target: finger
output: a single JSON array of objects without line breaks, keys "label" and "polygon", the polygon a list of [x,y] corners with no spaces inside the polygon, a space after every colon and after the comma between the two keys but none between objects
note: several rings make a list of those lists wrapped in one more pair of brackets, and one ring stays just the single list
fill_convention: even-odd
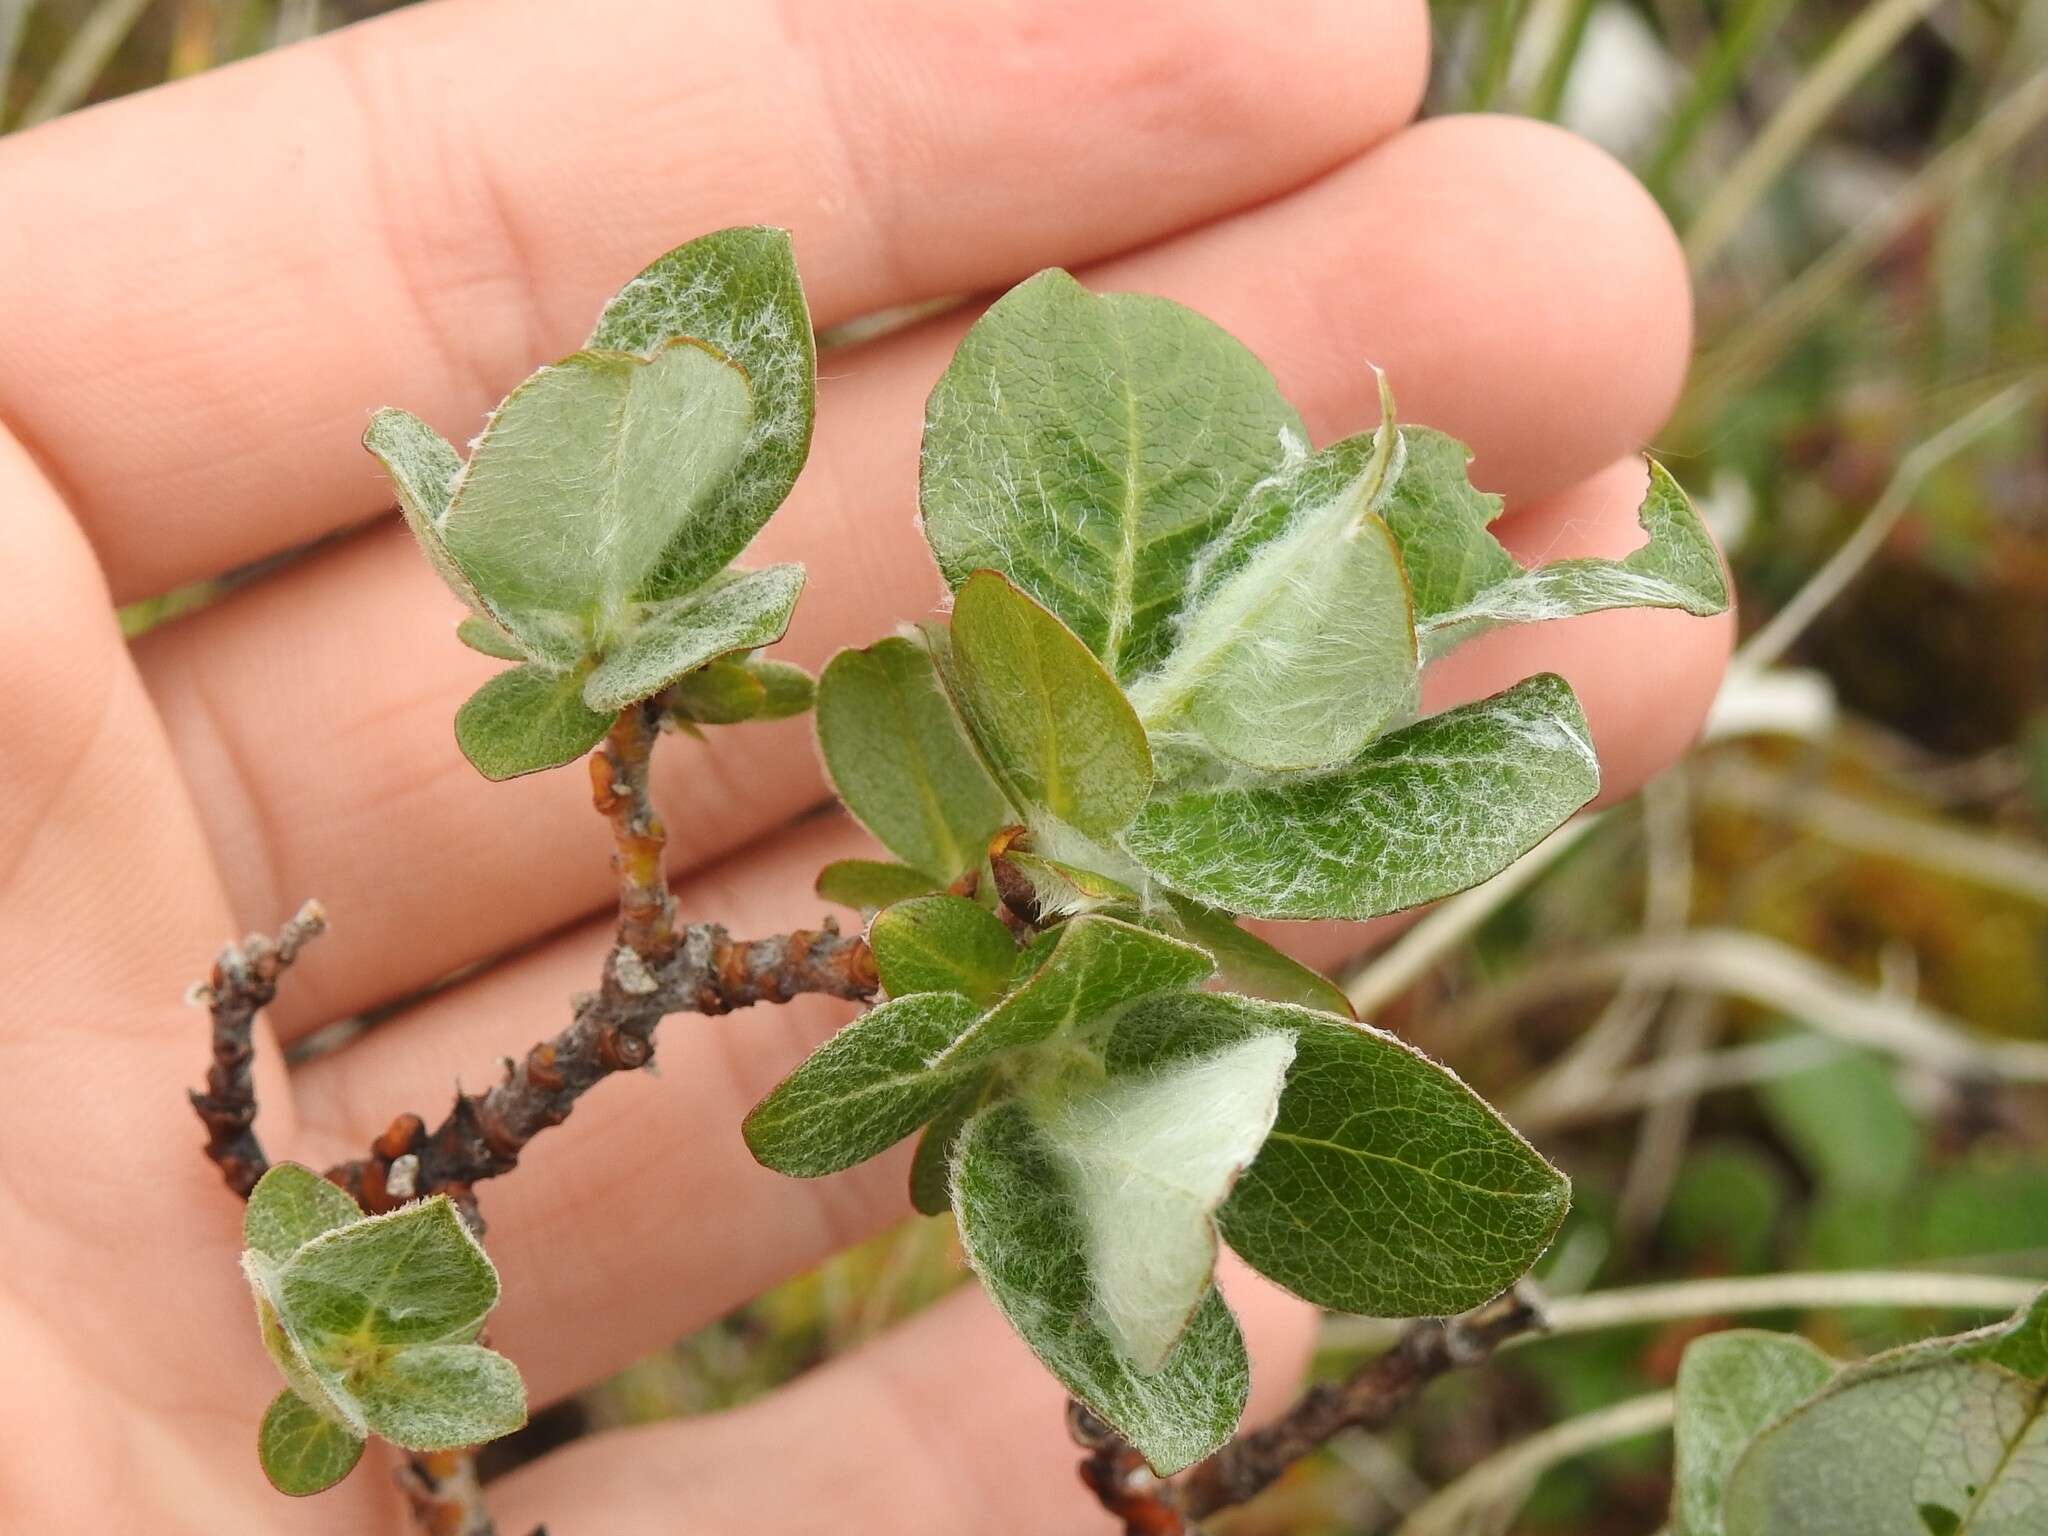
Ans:
[{"label": "finger", "polygon": [[[1548,671],[1567,676],[1578,694],[1601,762],[1601,788],[1595,808],[1621,801],[1691,750],[1725,671],[1737,627],[1733,608],[1718,617],[1698,618],[1674,610],[1617,610],[1491,631],[1434,663],[1425,677],[1424,706],[1433,712],[1484,697],[1518,678]],[[1637,516],[1648,482],[1643,461],[1631,456],[1555,496],[1528,505],[1502,524],[1502,539],[1523,563],[1588,556],[1619,560],[1643,543]],[[1407,925],[1414,913],[1371,923],[1273,923],[1259,925],[1264,935],[1312,966],[1333,971]]]},{"label": "finger", "polygon": [[[24,450],[0,429],[0,562],[10,589],[0,608],[0,692],[10,729],[0,759],[0,970],[8,979],[0,1020],[0,1078],[8,1087],[0,1125],[0,1223],[10,1257],[1,1289],[10,1326],[46,1328],[72,1380],[90,1390],[51,1401],[107,1415],[91,1440],[138,1495],[186,1480],[175,1469],[214,1457],[204,1441],[226,1392],[260,1379],[237,1371],[231,1340],[244,1340],[251,1371],[263,1363],[236,1268],[241,1208],[199,1150],[206,1139],[181,1090],[202,1081],[207,1060],[205,1017],[182,1005],[181,994],[235,929],[154,710],[126,654],[105,588],[83,538]],[[257,1059],[263,1135],[293,1133],[279,1058],[266,1039]],[[162,1437],[144,1447],[123,1443],[114,1422],[139,1404],[178,1405]],[[40,1424],[59,1440],[67,1424]]]},{"label": "finger", "polygon": [[792,226],[821,325],[894,304],[999,284],[1050,262],[1080,262],[1283,192],[1377,140],[1414,111],[1427,61],[1426,9],[1412,0],[1327,0],[1291,7],[1285,27],[1227,0],[1104,6],[1019,0],[964,10],[944,0],[663,5],[476,1],[416,9],[37,129],[0,152],[0,206],[46,210],[46,218],[12,221],[0,274],[0,409],[56,468],[124,601],[299,543],[392,504],[357,444],[370,408],[403,403],[461,442],[521,375],[578,344],[605,295],[683,232],[760,221]]},{"label": "finger", "polygon": [[[976,1292],[951,1296],[874,1344],[827,1365],[766,1399],[733,1412],[600,1435],[553,1454],[493,1486],[493,1505],[505,1529],[523,1530],[542,1518],[559,1525],[567,1515],[617,1536],[673,1531],[888,1532],[893,1536],[949,1536],[965,1530],[996,1536],[1062,1536],[1103,1527],[1107,1519],[1075,1475],[1079,1456],[1065,1431],[1064,1392]],[[1254,1398],[1246,1420],[1253,1425],[1283,1408],[1305,1371],[1316,1328],[1313,1312],[1234,1266],[1224,1280],[1254,1355]]]},{"label": "finger", "polygon": [[[1386,359],[1411,419],[1444,418],[1476,447],[1484,480],[1524,495],[1591,472],[1654,431],[1684,361],[1686,286],[1668,231],[1649,199],[1605,156],[1554,130],[1506,119],[1464,119],[1417,128],[1297,195],[1087,276],[1094,282],[1165,293],[1220,316],[1268,359],[1326,438],[1368,423],[1376,410],[1364,359]],[[600,827],[560,775],[483,790],[450,748],[448,718],[490,667],[447,641],[451,605],[399,530],[366,537],[148,639],[143,658],[244,910],[269,912],[285,894],[318,889],[359,937],[354,954],[314,954],[281,1019],[289,1025],[362,1007],[599,907],[609,896]],[[810,665],[929,610],[941,589],[909,514],[922,403],[965,323],[955,318],[831,360],[823,383],[814,465],[756,553],[808,562],[811,586],[784,654]],[[820,798],[824,789],[801,722],[663,748],[659,782],[683,866],[722,854]],[[1381,269],[1398,268],[1406,288],[1379,289]],[[1502,243],[1516,229],[1530,231],[1507,260]]]}]

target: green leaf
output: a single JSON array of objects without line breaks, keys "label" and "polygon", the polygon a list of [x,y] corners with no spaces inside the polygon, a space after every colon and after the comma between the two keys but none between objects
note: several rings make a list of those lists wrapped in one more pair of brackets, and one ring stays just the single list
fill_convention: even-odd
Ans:
[{"label": "green leaf", "polygon": [[1165,1063],[1264,1033],[1287,1032],[1295,1037],[1294,1059],[1273,1130],[1218,1215],[1224,1237],[1255,1269],[1321,1307],[1375,1316],[1449,1315],[1489,1300],[1526,1272],[1551,1241],[1569,1205],[1569,1185],[1498,1114],[1456,1077],[1394,1037],[1311,1010],[1225,994],[1203,993],[1156,998],[1128,1011],[1110,1040],[1111,1071]]},{"label": "green leaf", "polygon": [[491,658],[517,662],[530,658],[514,637],[494,620],[483,615],[472,613],[457,623],[457,638],[467,647]]},{"label": "green leaf", "polygon": [[1595,796],[1599,767],[1577,702],[1563,679],[1545,673],[1475,704],[1444,712],[1382,737],[1348,766],[1325,775],[1192,789],[1154,797],[1124,833],[1122,845],[1149,873],[1185,896],[1238,913],[1276,918],[1368,918],[1422,904],[1477,884],[1509,865]]},{"label": "green leaf", "polygon": [[822,869],[816,883],[816,892],[822,899],[868,913],[875,913],[900,901],[932,893],[937,889],[933,881],[922,873],[907,866],[880,861],[850,859],[831,862]]},{"label": "green leaf", "polygon": [[687,532],[743,451],[754,411],[746,377],[727,357],[686,339],[643,359],[621,352],[579,352],[530,376],[501,403],[471,453],[442,526],[446,545],[505,627],[530,648],[552,656],[574,635],[607,650],[630,600],[644,595],[664,550]]},{"label": "green leaf", "polygon": [[443,530],[456,481],[464,465],[457,451],[416,415],[394,408],[384,408],[374,414],[362,440],[391,478],[402,515],[433,569],[473,613],[488,613],[486,602],[445,544]]},{"label": "green leaf", "polygon": [[[1455,605],[1439,609],[1418,608],[1418,628],[1426,656],[1439,656],[1466,639],[1498,624],[1533,622],[1623,607],[1669,607],[1704,616],[1725,611],[1729,595],[1721,564],[1711,538],[1680,486],[1660,464],[1650,461],[1650,485],[1638,515],[1649,541],[1621,561],[1587,558],[1563,560],[1525,570],[1515,565],[1484,585],[1475,584]],[[1447,510],[1443,519],[1419,520],[1403,543],[1404,554],[1447,564],[1452,550],[1429,547],[1439,537],[1461,551],[1469,546],[1470,524],[1446,534],[1443,527],[1469,511],[1462,466],[1457,471],[1458,486],[1417,492],[1417,503],[1437,502]]]},{"label": "green leaf", "polygon": [[1131,701],[1152,733],[1193,734],[1206,749],[1228,760],[1267,770],[1321,769],[1346,761],[1418,702],[1419,661],[1407,584],[1392,534],[1375,512],[1400,467],[1400,438],[1394,424],[1393,402],[1382,381],[1383,422],[1362,461],[1348,444],[1289,465],[1259,484],[1231,526],[1193,568],[1189,609],[1179,622],[1175,646],[1159,668],[1132,685]]},{"label": "green leaf", "polygon": [[1262,364],[1219,327],[1177,304],[1142,295],[1091,295],[1064,272],[1049,269],[1009,290],[969,331],[927,404],[919,499],[926,536],[949,584],[957,588],[978,568],[999,570],[1068,626],[1118,679],[1128,681],[1156,664],[1168,648],[1191,557],[1227,520],[1251,486],[1283,461],[1283,438],[1305,444],[1306,431]]},{"label": "green leaf", "polygon": [[991,862],[991,870],[1006,901],[1011,900],[1012,886],[1004,882],[1011,875],[1022,881],[1014,894],[1036,914],[1034,921],[1046,922],[1110,908],[1137,909],[1141,898],[1130,886],[1088,869],[1013,847]]},{"label": "green leaf", "polygon": [[355,1357],[363,1347],[464,1343],[473,1340],[500,1293],[495,1269],[446,1196],[437,1196],[326,1233],[305,1244],[277,1269],[272,1291],[280,1314],[314,1359],[331,1365],[341,1356]]},{"label": "green leaf", "polygon": [[505,672],[485,683],[462,705],[455,718],[455,736],[467,759],[488,779],[498,781],[559,766],[583,756],[601,740],[613,722],[613,715],[597,713],[584,704],[582,680],[576,673],[548,671],[531,662]]},{"label": "green leaf", "polygon": [[1732,1329],[1697,1339],[1687,1347],[1679,1369],[1675,1426],[1676,1466],[1672,1521],[1673,1536],[1724,1536],[1721,1514],[1722,1490],[1742,1451],[1759,1431],[1820,1389],[1836,1373],[1836,1362],[1798,1335]]},{"label": "green leaf", "polygon": [[1152,780],[1151,756],[1143,727],[1111,675],[1058,619],[994,571],[970,575],[957,593],[951,627],[951,671],[940,671],[984,757],[1013,802],[1029,811],[1035,808],[1087,836],[1105,840],[1127,824],[1145,800]]},{"label": "green leaf", "polygon": [[358,1463],[366,1442],[347,1428],[323,1416],[288,1389],[274,1399],[263,1416],[258,1435],[259,1458],[266,1477],[278,1491],[295,1497],[319,1493],[339,1483]]},{"label": "green leaf", "polygon": [[258,1181],[248,1197],[244,1219],[245,1245],[273,1265],[280,1265],[307,1242],[324,1233],[364,1219],[364,1213],[346,1192],[303,1165],[284,1162],[273,1165]]},{"label": "green leaf", "polygon": [[359,1408],[345,1391],[339,1369],[312,1360],[301,1344],[285,1327],[273,1299],[277,1268],[255,1250],[245,1250],[241,1264],[254,1298],[261,1338],[266,1350],[291,1392],[316,1409],[322,1416],[346,1425],[357,1435],[365,1431]]},{"label": "green leaf", "polygon": [[807,670],[791,663],[752,657],[740,664],[756,680],[762,689],[763,707],[753,718],[772,721],[793,717],[811,710],[815,699],[816,681]]},{"label": "green leaf", "polygon": [[692,724],[726,725],[746,722],[761,717],[768,706],[766,690],[760,678],[740,662],[719,657],[683,675],[664,690],[664,706],[675,721]]},{"label": "green leaf", "polygon": [[1262,938],[1241,928],[1229,914],[1168,893],[1164,912],[1155,916],[1173,931],[1209,952],[1215,959],[1220,977],[1229,990],[1268,1000],[1293,1003],[1352,1019],[1357,1015],[1344,991],[1328,978],[1277,949]]},{"label": "green leaf", "polygon": [[[1502,497],[1477,491],[1467,478],[1471,454],[1463,443],[1432,428],[1402,425],[1403,465],[1380,510],[1399,545],[1419,624],[1461,608],[1482,591],[1521,576],[1522,568],[1488,529],[1504,509]],[[1328,450],[1333,457],[1348,447],[1354,455],[1363,451],[1365,439],[1353,438]]]},{"label": "green leaf", "polygon": [[415,1451],[445,1450],[484,1443],[520,1428],[527,1420],[526,1393],[517,1368],[503,1356],[479,1345],[465,1344],[406,1347],[351,1378],[370,1430],[397,1445]]},{"label": "green leaf", "polygon": [[749,657],[741,660],[719,658],[683,675],[664,690],[664,704],[675,721],[693,724],[721,725],[788,718],[810,708],[815,687],[810,673],[795,665]]},{"label": "green leaf", "polygon": [[722,230],[691,241],[654,261],[607,303],[587,344],[590,348],[647,355],[680,337],[696,337],[740,365],[751,387],[753,407],[746,437],[723,482],[702,502],[668,547],[639,595],[653,600],[697,588],[737,557],[788,495],[805,463],[811,441],[815,388],[815,346],[812,327],[787,230],[756,226]]},{"label": "green leaf", "polygon": [[697,668],[721,656],[770,644],[785,633],[804,583],[804,568],[797,564],[783,564],[734,576],[646,609],[583,683],[583,699],[591,710],[612,713],[655,694]]},{"label": "green leaf", "polygon": [[955,895],[937,894],[902,901],[879,913],[867,935],[883,985],[893,997],[917,993],[955,992],[964,995],[979,1008],[991,1007],[1007,987],[1017,962],[1017,943],[1003,923],[985,908]]},{"label": "green leaf", "polygon": [[1143,1375],[1160,1370],[1211,1287],[1218,1242],[1213,1214],[1272,1128],[1295,1043],[1286,1033],[1247,1036],[1211,1052],[1113,1076],[1094,1089],[1033,1108],[1044,1143],[1063,1161],[1084,1240],[1097,1323],[1125,1360]]},{"label": "green leaf", "polygon": [[1930,1536],[2034,1536],[2048,1526],[2048,1348],[2042,1299],[2006,1325],[1970,1335],[1907,1347],[1843,1369],[1821,1390],[1759,1433],[1742,1452],[1725,1484],[1721,1513],[1724,1536]]},{"label": "green leaf", "polygon": [[863,650],[844,650],[832,659],[819,680],[815,724],[821,753],[835,789],[853,816],[894,854],[941,885],[979,864],[991,835],[1016,818],[966,738],[938,683],[930,654],[920,645],[894,636]]},{"label": "green leaf", "polygon": [[1235,1321],[1219,1295],[1211,1289],[1162,1370],[1146,1375],[1130,1365],[1098,1322],[1088,1277],[1086,1232],[1075,1211],[1065,1171],[1019,1104],[1006,1101],[974,1117],[960,1136],[953,1167],[953,1204],[967,1256],[999,1310],[1063,1385],[1140,1451],[1161,1476],[1175,1473],[1218,1449],[1234,1432],[1249,1393],[1249,1365]]},{"label": "green leaf", "polygon": [[977,1020],[978,1006],[955,991],[893,997],[842,1028],[761,1101],[747,1117],[742,1128],[749,1149],[764,1166],[797,1177],[814,1177],[838,1171],[876,1156],[927,1122],[968,1079],[968,1066],[935,1059]]},{"label": "green leaf", "polygon": [[916,1146],[908,1181],[912,1205],[921,1215],[934,1216],[947,1213],[951,1207],[951,1170],[958,1138],[969,1120],[990,1103],[999,1085],[994,1072],[972,1080],[939,1110],[926,1125]]},{"label": "green leaf", "polygon": [[1002,1053],[1088,1030],[1111,1021],[1119,1009],[1153,993],[1185,990],[1209,976],[1214,964],[1203,950],[1117,919],[1094,914],[1073,918],[1054,931],[1045,950],[1026,953],[1019,966],[1037,965],[1009,996],[952,1044],[934,1065],[956,1068],[978,1065]]}]

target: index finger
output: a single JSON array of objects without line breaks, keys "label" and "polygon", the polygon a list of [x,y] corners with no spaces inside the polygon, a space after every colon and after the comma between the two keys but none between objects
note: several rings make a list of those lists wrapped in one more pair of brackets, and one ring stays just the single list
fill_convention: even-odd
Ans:
[{"label": "index finger", "polygon": [[1413,113],[1426,71],[1427,12],[1416,0],[1323,0],[1289,7],[1286,26],[1232,0],[1166,0],[1110,6],[1018,0],[962,8],[951,0],[789,0],[651,6],[627,0],[447,0],[45,126],[0,146],[0,207],[40,211],[0,229],[0,413],[64,485],[122,601],[298,544],[387,508],[391,496],[357,443],[371,407],[403,403],[460,443],[520,376],[578,344],[606,295],[662,249],[730,223],[791,226],[819,325],[1101,256],[1288,190],[1373,144]]}]

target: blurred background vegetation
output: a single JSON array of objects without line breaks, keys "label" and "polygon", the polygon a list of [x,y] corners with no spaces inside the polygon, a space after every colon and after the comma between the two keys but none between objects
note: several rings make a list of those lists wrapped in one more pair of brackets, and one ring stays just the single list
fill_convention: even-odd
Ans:
[{"label": "blurred background vegetation", "polygon": [[[1920,1307],[1783,1306],[1742,1320],[1800,1329],[1851,1355],[1985,1315],[1940,1307],[1946,1276],[2048,1276],[2048,472],[2048,0],[1471,0],[1440,4],[1431,111],[1485,108],[1553,117],[1596,139],[1637,169],[1683,234],[1697,284],[1700,354],[1688,397],[1657,447],[1698,496],[1729,552],[1741,590],[1746,644],[1701,750],[1638,801],[1560,836],[1510,876],[1445,907],[1350,979],[1364,1010],[1456,1066],[1574,1175],[1578,1208],[1539,1275],[1555,1297],[1728,1277],[1907,1269],[1927,1276]],[[1662,1529],[1669,1490],[1666,1392],[1685,1342],[1733,1311],[1636,1307],[1644,1321],[1546,1340],[1437,1389],[1398,1434],[1345,1440],[1229,1521],[1236,1533],[1639,1536]],[[887,1326],[959,1280],[949,1222],[922,1220],[773,1294],[534,1425],[524,1450],[588,1428],[740,1403]],[[309,35],[387,6],[331,0],[0,0],[0,126],[10,128]],[[1333,1321],[1325,1366],[1338,1371],[1384,1336],[1374,1325]],[[198,588],[129,611],[137,629],[208,597]],[[1462,1475],[1460,1508],[1424,1501]]]}]

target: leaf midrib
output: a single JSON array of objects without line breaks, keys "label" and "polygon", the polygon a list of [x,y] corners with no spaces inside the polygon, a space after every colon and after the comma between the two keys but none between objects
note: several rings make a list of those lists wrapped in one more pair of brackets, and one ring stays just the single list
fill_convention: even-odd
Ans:
[{"label": "leaf midrib", "polygon": [[1102,657],[1112,676],[1120,676],[1122,652],[1134,614],[1136,561],[1138,552],[1137,524],[1139,509],[1138,476],[1140,453],[1137,401],[1130,384],[1132,361],[1128,336],[1119,324],[1111,331],[1123,362],[1118,374],[1124,407],[1124,505],[1119,548],[1113,570],[1112,601]]}]

